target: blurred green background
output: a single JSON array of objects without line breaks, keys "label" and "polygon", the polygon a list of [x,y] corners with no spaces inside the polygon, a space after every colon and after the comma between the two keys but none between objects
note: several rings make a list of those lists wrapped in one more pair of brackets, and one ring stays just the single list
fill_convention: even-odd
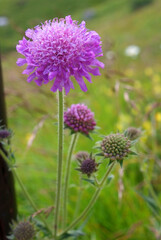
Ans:
[{"label": "blurred green background", "polygon": [[[161,139],[161,71],[160,63],[161,59],[161,1],[135,0],[83,0],[79,1],[73,0],[0,0],[0,17],[7,17],[8,24],[0,27],[0,35],[4,81],[9,126],[14,132],[12,147],[16,157],[19,172],[28,190],[39,208],[45,208],[54,204],[56,175],[57,135],[57,104],[56,95],[50,91],[51,86],[37,87],[34,82],[26,83],[26,76],[22,75],[23,67],[16,67],[16,61],[19,56],[15,49],[17,43],[23,37],[25,30],[49,19],[69,15],[80,22],[85,19],[88,29],[97,31],[101,35],[104,55],[101,60],[106,64],[105,69],[101,71],[102,75],[98,77],[93,77],[93,84],[87,83],[88,93],[82,93],[76,83],[74,88],[65,99],[65,109],[73,103],[85,103],[94,111],[97,123],[101,128],[98,134],[93,134],[94,142],[80,135],[75,152],[82,150],[91,151],[95,141],[101,140],[99,134],[108,134],[112,132],[122,131],[130,126],[141,127],[144,132],[137,147],[140,155],[125,161],[123,171],[118,165],[113,172],[114,178],[110,185],[105,187],[97,203],[93,209],[86,225],[81,227],[87,235],[79,239],[90,240],[112,240],[116,239],[123,240],[148,240],[161,239],[161,213],[159,209],[161,197],[161,178],[160,174],[161,166],[161,151],[160,147]],[[81,189],[82,193],[80,211],[86,206],[94,189],[93,187],[84,182],[80,189],[79,184],[79,173],[74,169],[78,164],[73,160],[71,173],[68,212],[69,210],[69,222],[74,218],[76,201]],[[28,204],[18,186],[16,184],[20,217],[26,217],[32,214],[32,209]],[[65,150],[64,159],[66,158],[70,140],[69,130],[65,130],[65,139],[64,146]],[[107,161],[100,166],[99,178],[107,166]],[[50,216],[48,221],[53,222],[54,217]]]}]

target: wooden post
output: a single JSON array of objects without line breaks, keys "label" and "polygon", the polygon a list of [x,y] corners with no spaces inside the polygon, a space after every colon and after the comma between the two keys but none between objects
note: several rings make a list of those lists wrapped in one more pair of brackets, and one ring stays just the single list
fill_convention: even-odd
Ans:
[{"label": "wooden post", "polygon": [[[6,236],[9,235],[10,231],[10,224],[14,218],[14,220],[16,219],[17,211],[16,199],[15,192],[13,175],[12,174],[10,170],[9,172],[8,166],[2,157],[0,155],[0,240],[7,240]],[[1,60],[1,54],[0,56],[0,125],[5,125],[3,126],[7,127],[7,118],[6,114],[5,101],[3,83],[2,71]],[[4,150],[1,144],[0,143],[0,147],[4,152]]]}]

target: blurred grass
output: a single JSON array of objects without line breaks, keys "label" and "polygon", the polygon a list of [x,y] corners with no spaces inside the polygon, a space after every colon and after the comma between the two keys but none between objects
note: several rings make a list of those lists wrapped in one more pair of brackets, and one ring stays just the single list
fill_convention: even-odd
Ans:
[{"label": "blurred grass", "polygon": [[[16,67],[16,60],[18,56],[14,49],[18,41],[22,36],[21,32],[47,19],[57,17],[63,17],[68,14],[79,21],[83,19],[84,11],[92,8],[95,12],[95,16],[87,22],[87,27],[98,32],[102,36],[104,55],[108,49],[114,51],[116,55],[116,59],[113,68],[123,72],[126,77],[134,81],[132,87],[138,91],[128,91],[131,100],[135,102],[138,111],[126,102],[123,97],[125,84],[120,83],[120,89],[118,93],[114,92],[114,87],[120,76],[115,75],[107,79],[107,66],[100,77],[93,77],[93,84],[86,83],[89,89],[87,93],[83,93],[75,83],[75,89],[65,99],[65,108],[73,103],[84,102],[94,111],[101,134],[108,134],[112,131],[116,131],[131,126],[142,127],[146,132],[141,144],[143,152],[154,151],[159,154],[159,148],[160,140],[153,135],[154,128],[152,124],[155,114],[161,113],[161,108],[157,108],[154,115],[145,120],[144,118],[153,103],[160,101],[161,84],[160,55],[160,41],[161,37],[160,26],[161,17],[160,13],[161,7],[161,2],[157,0],[152,4],[138,11],[132,12],[127,0],[78,1],[68,0],[44,1],[29,0],[13,1],[6,0],[1,3],[0,15],[9,16],[10,25],[1,29],[0,33],[4,76],[9,125],[14,130],[13,147],[21,176],[38,207],[43,208],[54,204],[56,168],[57,140],[57,128],[55,124],[57,116],[56,94],[50,92],[50,86],[43,86],[39,88],[33,83],[26,83],[26,76],[21,74],[22,68]],[[92,212],[84,231],[88,234],[82,239],[103,240],[111,239],[150,240],[156,239],[150,229],[151,219],[151,213],[145,202],[135,191],[140,184],[145,184],[142,170],[143,164],[143,157],[139,156],[138,158],[134,158],[125,163],[123,182],[124,188],[122,201],[118,197],[119,186],[118,165],[114,171],[115,177],[110,186],[106,187]],[[71,179],[70,197],[69,212],[70,221],[74,213],[74,206],[77,196],[79,182],[78,172],[74,170],[76,164],[73,160]],[[33,212],[28,205],[21,191],[17,185],[19,209],[20,217]],[[141,48],[141,53],[135,60],[124,56],[124,51],[127,46],[134,44]],[[81,150],[91,151],[94,143],[80,135],[75,152]],[[81,210],[85,207],[94,189],[85,183],[81,203]],[[27,151],[27,143],[36,125],[41,121],[44,116],[47,116],[43,126],[39,129],[31,147]],[[70,138],[69,133],[66,129],[64,147],[66,156]],[[161,127],[160,120],[156,120],[155,129],[159,135]],[[150,160],[153,164],[149,165],[149,171],[153,171],[154,157],[152,154]],[[105,162],[100,168],[100,176],[106,167]],[[93,135],[94,141],[100,140],[99,135]],[[107,60],[104,56],[103,60],[107,65]],[[158,178],[155,187],[159,187]],[[143,192],[148,193],[147,188]],[[109,41],[112,43],[109,48]],[[48,220],[52,222],[52,217]]]}]

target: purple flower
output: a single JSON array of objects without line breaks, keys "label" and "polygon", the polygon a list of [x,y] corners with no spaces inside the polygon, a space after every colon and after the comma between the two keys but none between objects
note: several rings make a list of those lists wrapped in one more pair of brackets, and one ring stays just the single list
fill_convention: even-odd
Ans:
[{"label": "purple flower", "polygon": [[103,68],[104,64],[95,58],[102,56],[102,51],[100,37],[95,31],[89,31],[85,26],[85,22],[83,21],[78,25],[77,21],[72,20],[71,16],[66,16],[65,19],[58,20],[57,18],[47,21],[39,27],[39,25],[32,29],[28,29],[25,34],[28,39],[24,38],[20,41],[16,48],[18,52],[26,57],[17,59],[17,65],[20,66],[27,64],[27,68],[22,73],[30,75],[27,79],[28,82],[35,81],[37,85],[47,84],[50,80],[55,82],[50,90],[54,92],[58,90],[61,92],[64,87],[67,94],[74,87],[70,77],[74,76],[82,91],[88,91],[83,79],[84,76],[91,84],[91,77],[89,73],[100,76],[99,67]]},{"label": "purple flower", "polygon": [[73,133],[74,132],[80,132],[86,135],[89,135],[89,132],[93,131],[96,125],[95,119],[94,118],[94,114],[86,105],[82,104],[78,104],[74,105],[73,103],[70,108],[69,107],[65,113],[64,111],[64,122],[65,126],[71,129]]}]

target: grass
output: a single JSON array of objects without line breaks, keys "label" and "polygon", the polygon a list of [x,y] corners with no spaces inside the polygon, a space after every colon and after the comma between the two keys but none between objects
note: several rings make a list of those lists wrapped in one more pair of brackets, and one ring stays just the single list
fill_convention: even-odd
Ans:
[{"label": "grass", "polygon": [[[57,105],[56,95],[49,91],[51,86],[44,86],[39,88],[33,83],[27,84],[26,77],[21,75],[22,69],[16,66],[16,60],[18,55],[14,50],[18,40],[22,38],[22,32],[40,22],[55,16],[61,17],[71,13],[74,19],[82,20],[85,8],[91,8],[95,10],[96,14],[94,18],[87,21],[87,27],[97,31],[102,37],[104,53],[109,50],[115,51],[116,59],[111,68],[124,73],[128,79],[132,79],[132,84],[121,82],[122,77],[116,74],[107,79],[107,66],[100,77],[93,78],[93,84],[87,84],[89,91],[85,93],[80,92],[79,87],[75,85],[75,89],[65,99],[65,107],[73,103],[84,102],[95,112],[97,123],[101,128],[99,132],[104,135],[121,129],[125,129],[131,125],[142,128],[146,131],[140,145],[141,155],[125,163],[123,180],[119,175],[119,166],[116,167],[113,173],[115,177],[109,186],[105,188],[93,210],[87,224],[83,230],[88,234],[81,239],[99,240],[115,239],[124,240],[151,240],[156,239],[151,229],[154,216],[143,199],[137,193],[138,189],[148,195],[148,190],[144,175],[151,173],[155,189],[160,199],[159,186],[160,180],[159,175],[153,167],[158,168],[155,158],[161,155],[159,147],[160,142],[161,124],[157,117],[161,112],[161,108],[154,109],[146,120],[145,116],[153,103],[160,101],[160,85],[161,73],[159,63],[161,59],[159,46],[161,36],[159,23],[161,19],[160,13],[161,3],[157,0],[153,4],[132,13],[128,1],[124,0],[106,1],[78,1],[66,0],[57,1],[43,0],[15,1],[2,1],[0,15],[8,16],[11,24],[7,27],[1,28],[0,35],[2,39],[3,66],[9,126],[13,129],[14,133],[12,144],[17,160],[18,168],[21,176],[38,207],[43,208],[54,204],[56,172],[57,136],[57,126],[53,123],[57,122]],[[74,170],[77,164],[73,160],[70,191],[70,203],[68,207],[69,213],[69,221],[73,219],[74,207],[77,198],[79,182],[78,177],[78,172]],[[26,201],[18,186],[16,186],[19,206],[19,213],[21,217],[32,214],[32,210]],[[95,141],[100,140],[99,135],[93,135],[94,142],[80,136],[75,152],[82,150],[91,151]],[[139,45],[142,53],[135,59],[130,59],[124,55],[124,49],[131,44]],[[81,210],[86,206],[94,189],[84,182],[82,193]],[[46,119],[43,125],[38,131],[31,147],[27,149],[27,144],[32,135],[35,128],[45,115]],[[66,129],[64,146],[66,159],[70,137],[69,133]],[[129,94],[130,100],[134,102],[136,107],[131,107],[130,102],[124,100],[125,91]],[[121,179],[124,187],[122,200],[118,198]],[[113,89],[118,80],[121,88],[117,94]],[[106,162],[100,168],[100,176],[106,167]],[[126,91],[126,85],[133,87],[134,91]],[[103,61],[107,64],[107,60],[104,56]],[[145,187],[139,188],[141,183]],[[109,39],[112,44],[109,48]],[[51,216],[48,221],[53,221]]]}]

